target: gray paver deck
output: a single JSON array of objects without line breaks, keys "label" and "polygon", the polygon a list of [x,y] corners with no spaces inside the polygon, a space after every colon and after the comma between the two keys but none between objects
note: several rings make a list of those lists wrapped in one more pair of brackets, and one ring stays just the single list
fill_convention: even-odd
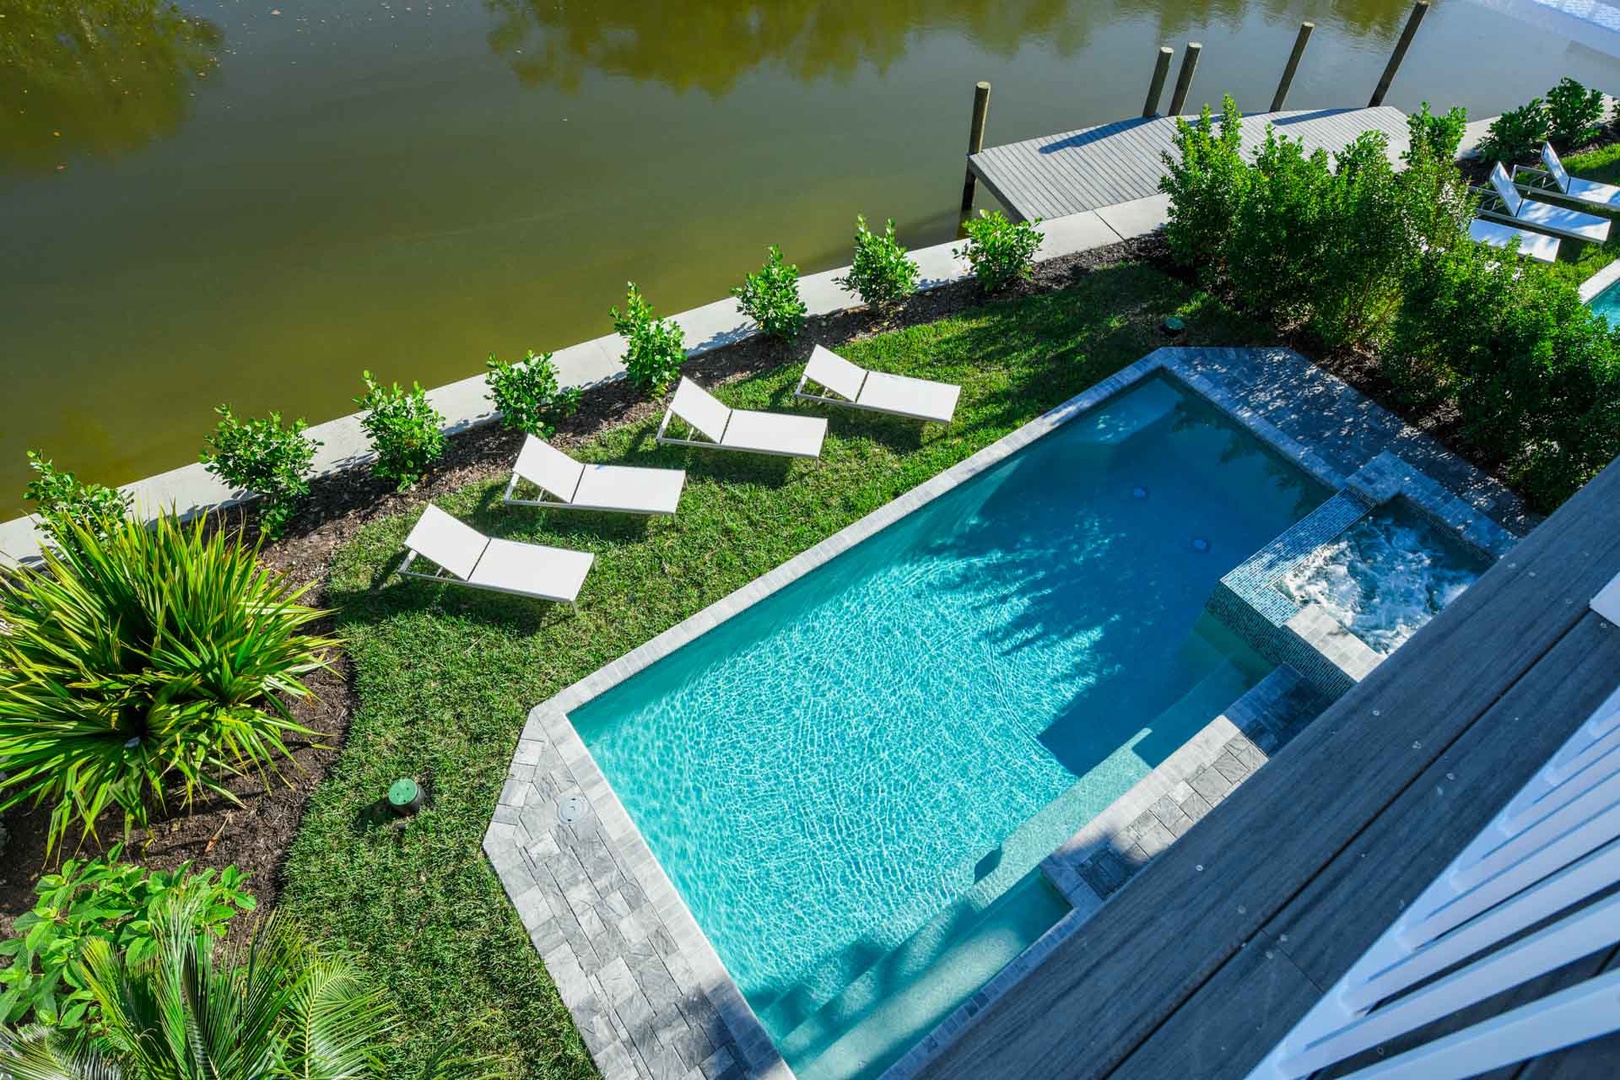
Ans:
[{"label": "gray paver deck", "polygon": [[[1157,196],[1165,169],[1163,155],[1172,151],[1177,117],[1126,120],[989,148],[969,157],[969,166],[995,197],[1022,220],[1050,219]],[[1367,130],[1382,131],[1389,137],[1391,158],[1397,158],[1408,146],[1406,118],[1399,110],[1387,106],[1375,108],[1296,111],[1254,114],[1243,118],[1243,146],[1250,156],[1259,148],[1269,123],[1281,134],[1303,142],[1307,151],[1341,149]]]}]

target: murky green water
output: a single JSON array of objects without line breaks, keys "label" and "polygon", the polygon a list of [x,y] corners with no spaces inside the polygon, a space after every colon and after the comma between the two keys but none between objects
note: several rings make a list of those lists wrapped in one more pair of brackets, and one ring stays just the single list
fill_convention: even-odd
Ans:
[{"label": "murky green water", "polygon": [[[432,385],[478,372],[486,353],[552,349],[608,332],[607,309],[633,277],[665,313],[717,298],[775,242],[807,272],[842,263],[854,214],[898,218],[905,241],[919,246],[951,237],[973,81],[994,82],[988,141],[1003,142],[1130,115],[1139,109],[1157,44],[1204,41],[1194,100],[1231,90],[1252,108],[1266,105],[1300,19],[1319,23],[1289,103],[1297,107],[1363,104],[1405,16],[1407,0],[1148,2],[1101,0],[856,0],[852,3],[526,0],[181,0],[0,0],[0,363],[7,393],[0,421],[0,511],[16,509],[31,445],[93,478],[116,483],[192,461],[217,402],[326,419],[349,411],[361,368]],[[1603,62],[1465,0],[1438,0],[1389,100],[1459,102],[1483,116],[1538,93],[1566,69],[1600,82]]]}]

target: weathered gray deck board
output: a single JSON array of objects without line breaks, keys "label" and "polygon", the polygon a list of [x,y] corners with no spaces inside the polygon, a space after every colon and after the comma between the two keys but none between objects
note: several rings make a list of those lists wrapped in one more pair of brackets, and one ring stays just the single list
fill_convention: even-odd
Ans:
[{"label": "weathered gray deck board", "polygon": [[[1165,170],[1162,155],[1173,150],[1175,117],[1128,120],[989,148],[969,157],[969,166],[997,199],[1022,220],[1055,218],[1156,195]],[[1367,109],[1300,111],[1254,114],[1243,119],[1243,145],[1251,156],[1262,143],[1267,124],[1275,124],[1279,132],[1303,141],[1308,151],[1341,149],[1364,131],[1375,130],[1388,134],[1392,156],[1399,156],[1407,147],[1406,118],[1398,109],[1383,107]]]},{"label": "weathered gray deck board", "polygon": [[[1620,667],[1620,633],[1587,613],[1587,599],[1620,570],[1620,465],[1612,465],[1444,612],[1136,878],[1026,979],[986,1009],[925,1075],[943,1077],[1237,1076],[1307,1008],[1324,982],[1350,964],[1388,924],[1395,897],[1415,894],[1459,848],[1463,828],[1435,829],[1439,839],[1422,859],[1363,846],[1399,839],[1394,823],[1371,827],[1386,811],[1401,813],[1432,797],[1430,769],[1455,773],[1452,806],[1469,790],[1496,792],[1496,780],[1446,763],[1472,747],[1471,763],[1522,750],[1526,767],[1545,759],[1542,743],[1583,718],[1588,693],[1611,690],[1612,675],[1592,677],[1601,655],[1610,673]],[[1278,915],[1312,914],[1313,880],[1326,871],[1340,889],[1366,887],[1377,910],[1327,934],[1326,899],[1307,941],[1297,943]],[[1168,1063],[1174,1040],[1203,1055],[1198,1066]],[[1500,721],[1528,699],[1538,711],[1518,724]],[[1575,661],[1596,688],[1579,688]],[[1530,739],[1525,723],[1554,729]],[[1484,717],[1473,739],[1462,739]]]}]

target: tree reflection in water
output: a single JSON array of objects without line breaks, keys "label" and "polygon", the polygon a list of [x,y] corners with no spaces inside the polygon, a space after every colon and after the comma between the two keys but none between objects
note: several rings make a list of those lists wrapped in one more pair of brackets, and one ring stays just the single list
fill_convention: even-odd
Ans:
[{"label": "tree reflection in water", "polygon": [[34,171],[54,168],[75,152],[111,155],[138,148],[177,129],[187,115],[193,81],[207,78],[216,64],[223,35],[213,23],[187,15],[167,0],[5,0],[0,16],[0,169]]}]

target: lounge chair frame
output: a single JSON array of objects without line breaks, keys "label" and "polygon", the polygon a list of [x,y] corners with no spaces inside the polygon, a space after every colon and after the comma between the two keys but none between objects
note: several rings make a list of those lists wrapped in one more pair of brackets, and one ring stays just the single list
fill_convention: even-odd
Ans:
[{"label": "lounge chair frame", "polygon": [[[657,444],[742,453],[751,453],[795,459],[812,460],[819,458],[819,445],[817,454],[811,455],[784,450],[761,447],[728,445],[721,441],[712,440],[695,426],[683,418],[675,416],[673,399],[666,409],[655,436]],[[685,438],[669,434],[671,421],[676,419],[680,421],[699,438]],[[721,404],[727,411],[726,423],[720,430],[720,439],[723,440],[733,417],[740,411],[751,412],[755,410],[738,410]],[[788,419],[802,420],[807,418],[787,413],[762,413],[762,415],[778,415]],[[706,389],[694,383],[704,394],[713,397]]]},{"label": "lounge chair frame", "polygon": [[[631,514],[650,517],[659,516],[674,516],[676,509],[649,509],[638,507],[604,505],[572,501],[579,489],[590,466],[585,465],[575,482],[575,486],[568,502],[556,497],[543,486],[520,475],[515,464],[513,474],[502,496],[503,505],[555,509],[564,509],[595,512]],[[539,490],[541,497],[533,499],[518,498],[514,497],[520,483],[527,481]],[[647,469],[648,472],[664,472],[679,473],[684,477],[684,470]],[[632,466],[609,466],[610,468],[640,471],[642,467]]]},{"label": "lounge chair frame", "polygon": [[[577,594],[573,597],[546,596],[530,591],[505,587],[485,582],[476,582],[456,575],[427,556],[407,546],[405,558],[395,572],[400,576],[440,584],[448,584],[468,588],[554,603],[569,603],[577,609]],[[495,538],[478,533],[485,543],[472,563],[475,569],[488,551]],[[434,568],[432,573],[412,570],[418,559]],[[430,503],[424,513],[438,509]]]},{"label": "lounge chair frame", "polygon": [[[942,420],[934,416],[924,416],[920,414],[872,404],[844,397],[837,390],[811,379],[808,363],[795,388],[795,398],[822,404],[859,409],[875,413],[928,423],[940,423],[948,426],[954,422],[954,405],[952,418]],[[875,373],[846,360],[844,362],[861,371],[861,386],[857,391],[857,395],[864,390],[867,380]],[[910,382],[945,386],[952,385],[904,376]],[[806,386],[818,387],[823,393],[819,394],[806,392]],[[831,353],[838,360],[845,359]],[[959,392],[961,387],[952,387]]]}]

